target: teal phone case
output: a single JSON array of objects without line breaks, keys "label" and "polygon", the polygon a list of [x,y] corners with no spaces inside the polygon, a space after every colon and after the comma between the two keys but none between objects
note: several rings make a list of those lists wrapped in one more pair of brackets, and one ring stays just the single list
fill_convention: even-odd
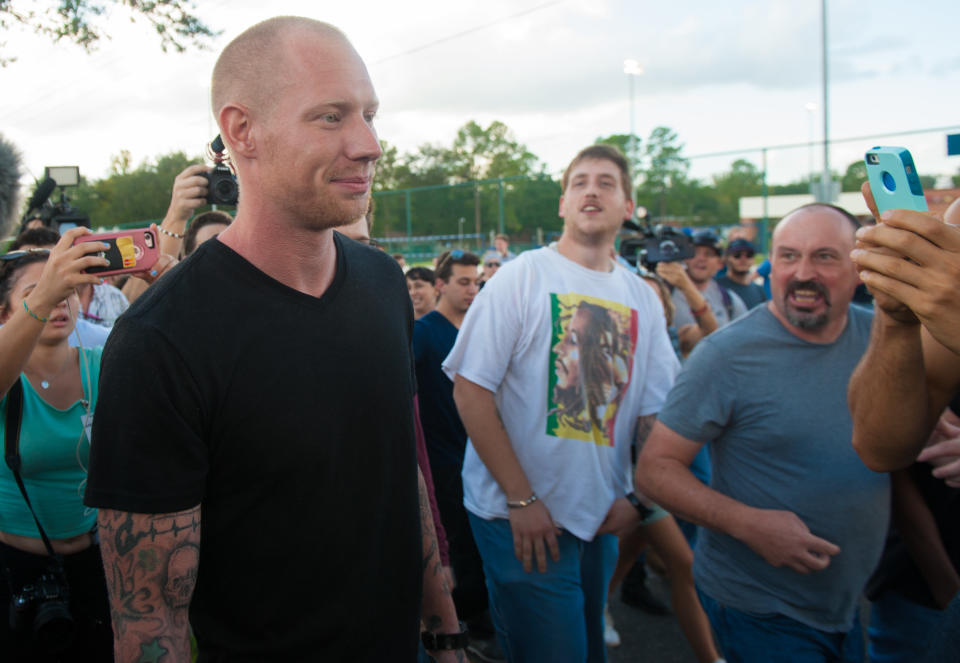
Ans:
[{"label": "teal phone case", "polygon": [[911,154],[905,147],[885,147],[879,146],[871,149],[865,155],[866,168],[871,190],[879,212],[882,213],[889,209],[905,209],[919,211],[929,211]]}]

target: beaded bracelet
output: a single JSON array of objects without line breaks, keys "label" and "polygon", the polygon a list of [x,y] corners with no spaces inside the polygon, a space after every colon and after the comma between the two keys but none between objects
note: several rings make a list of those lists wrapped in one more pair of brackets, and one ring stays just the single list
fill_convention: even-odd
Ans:
[{"label": "beaded bracelet", "polygon": [[39,321],[44,323],[48,322],[48,318],[40,316],[32,311],[28,306],[25,299],[23,299],[23,306],[28,315]]},{"label": "beaded bracelet", "polygon": [[158,226],[158,230],[163,234],[169,237],[182,240],[184,238],[184,234],[180,233],[172,232],[166,229],[161,226]]}]

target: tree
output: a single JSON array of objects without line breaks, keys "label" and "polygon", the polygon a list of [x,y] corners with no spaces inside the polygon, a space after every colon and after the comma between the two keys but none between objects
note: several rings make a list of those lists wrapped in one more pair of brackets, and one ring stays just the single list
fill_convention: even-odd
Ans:
[{"label": "tree", "polygon": [[[382,143],[384,153],[378,164],[375,182],[377,235],[406,231],[407,195],[391,194],[390,190],[434,187],[409,194],[411,214],[416,234],[456,234],[460,231],[459,218],[465,218],[464,232],[486,232],[497,228],[502,195],[505,229],[518,233],[526,224],[541,221],[547,209],[542,202],[549,194],[555,218],[556,197],[551,186],[534,184],[524,188],[517,182],[493,182],[463,186],[482,180],[517,177],[541,178],[544,167],[537,156],[516,140],[511,130],[503,122],[493,121],[486,128],[472,120],[459,129],[451,145],[423,144],[413,153],[399,154],[395,147]],[[535,201],[519,202],[521,189]]]},{"label": "tree", "polygon": [[717,211],[723,223],[736,223],[739,219],[739,200],[743,197],[760,195],[762,192],[763,174],[753,163],[744,159],[738,159],[731,164],[731,170],[720,175],[713,176],[713,188],[718,204]]},{"label": "tree", "polygon": [[[105,30],[107,5],[118,6],[126,10],[131,21],[146,20],[159,37],[161,49],[165,52],[169,49],[182,53],[189,46],[205,48],[211,38],[219,35],[191,13],[196,4],[190,0],[61,0],[43,9],[36,9],[37,3],[24,0],[0,0],[0,32],[4,32],[19,24],[58,42],[65,40],[76,43],[88,52],[92,51],[100,39],[108,36]],[[0,66],[5,66],[17,59],[0,55]]]},{"label": "tree", "polygon": [[841,191],[850,192],[859,191],[862,184],[867,178],[866,163],[862,160],[858,160],[849,164],[841,181]]},{"label": "tree", "polygon": [[[75,189],[68,191],[73,206],[89,215],[94,227],[146,222],[162,219],[170,203],[174,178],[187,166],[202,161],[199,157],[189,158],[182,151],[159,156],[154,164],[146,161],[134,169],[130,169],[129,154],[123,150],[111,159],[114,166],[110,175],[103,179],[88,183],[84,181]],[[198,212],[206,210],[202,207]]]},{"label": "tree", "polygon": [[459,129],[451,147],[447,148],[428,145],[421,147],[422,164],[426,166],[438,166],[447,173],[448,180],[453,183],[522,175],[531,175],[538,171],[539,159],[522,144],[516,140],[511,130],[502,122],[494,121],[486,128],[471,120]]},{"label": "tree", "polygon": [[667,193],[670,188],[685,181],[690,161],[682,156],[683,145],[674,131],[666,127],[659,126],[652,130],[643,151],[647,164],[646,169],[641,171],[643,180],[638,192],[651,197],[655,202],[660,217],[667,216]]},{"label": "tree", "polygon": [[[639,169],[640,151],[642,141],[638,136],[626,134],[615,134],[605,137],[598,137],[594,144],[603,144],[612,146],[618,148],[627,158],[631,165],[631,171],[635,177]],[[633,139],[631,145],[631,138]]]}]

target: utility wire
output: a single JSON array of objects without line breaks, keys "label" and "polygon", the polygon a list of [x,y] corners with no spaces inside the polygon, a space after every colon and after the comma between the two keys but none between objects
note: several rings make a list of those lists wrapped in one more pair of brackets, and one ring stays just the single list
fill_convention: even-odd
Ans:
[{"label": "utility wire", "polygon": [[485,24],[477,26],[412,48],[380,59],[372,62],[371,65],[377,65],[400,57],[407,56],[443,43],[454,40],[467,35],[475,33],[522,16],[527,15],[557,5],[562,4],[566,0],[554,0],[531,8],[503,17],[494,20]]},{"label": "utility wire", "polygon": [[[728,150],[724,151],[700,154],[684,157],[688,159],[694,159],[726,156],[767,151],[802,148],[806,148],[814,145],[821,146],[825,141],[821,140],[775,145]],[[943,132],[960,130],[960,125],[900,131],[854,137],[838,138],[829,139],[830,144],[860,142],[883,138],[929,133]]]}]

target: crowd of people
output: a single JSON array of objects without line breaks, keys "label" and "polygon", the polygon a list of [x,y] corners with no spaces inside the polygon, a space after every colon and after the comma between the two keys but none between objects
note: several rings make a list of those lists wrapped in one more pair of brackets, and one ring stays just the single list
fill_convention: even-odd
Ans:
[{"label": "crowd of people", "polygon": [[[748,240],[694,232],[692,257],[642,270],[622,265],[613,249],[634,208],[629,162],[615,147],[594,144],[574,156],[563,174],[558,241],[514,255],[504,234],[483,254],[448,249],[430,266],[413,266],[372,246],[371,184],[381,149],[373,124],[379,103],[362,60],[338,28],[309,19],[282,16],[248,28],[221,52],[212,75],[211,106],[240,185],[236,214],[195,213],[207,200],[206,166],[190,166],[175,179],[169,212],[155,229],[162,258],[151,270],[112,284],[86,270],[105,265],[102,242],[78,242],[89,230],[26,229],[0,258],[0,385],[5,464],[0,470],[0,658],[13,661],[190,661],[193,640],[198,661],[478,661],[601,663],[620,638],[606,608],[610,596],[655,557],[670,581],[673,611],[699,663],[960,661],[960,531],[956,527],[960,468],[960,228],[960,201],[942,219],[902,209],[878,213],[864,185],[877,224],[863,224],[842,208],[819,202],[796,209],[777,223],[769,255],[769,294],[755,282],[756,247]],[[875,310],[851,304],[862,281],[876,298]],[[866,640],[859,611],[865,596],[872,602]]]}]

